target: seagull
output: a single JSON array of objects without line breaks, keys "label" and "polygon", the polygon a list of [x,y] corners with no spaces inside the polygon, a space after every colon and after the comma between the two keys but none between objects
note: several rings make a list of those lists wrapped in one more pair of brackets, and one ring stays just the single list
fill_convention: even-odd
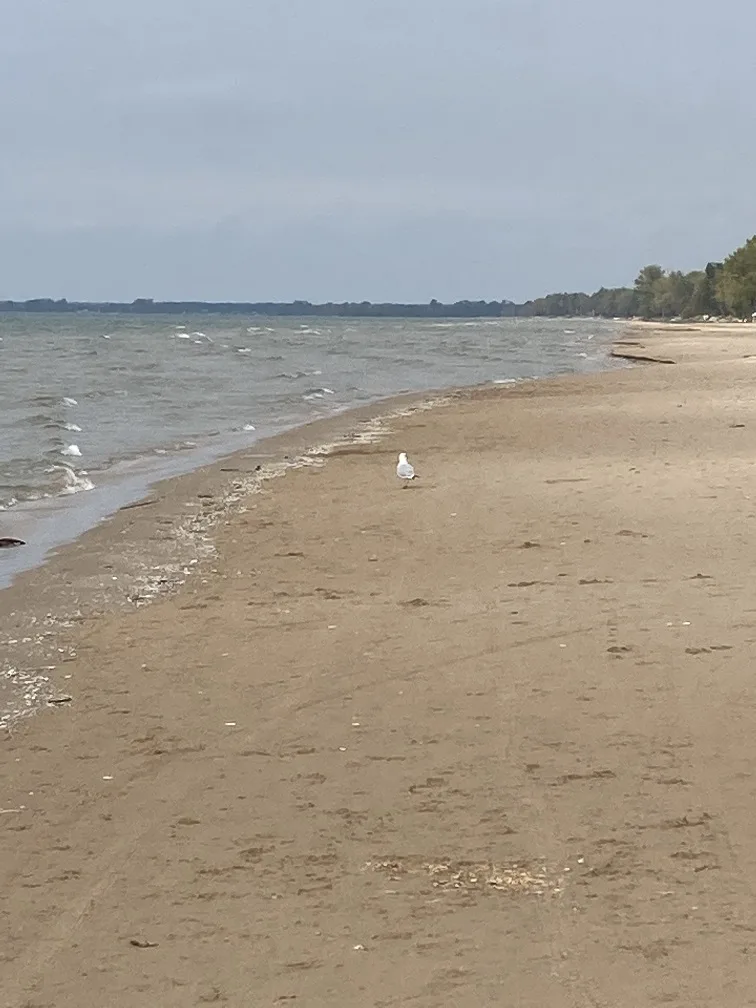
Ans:
[{"label": "seagull", "polygon": [[397,477],[402,481],[406,481],[405,486],[406,486],[408,482],[418,478],[413,467],[408,461],[406,453],[403,452],[399,454],[396,470]]}]

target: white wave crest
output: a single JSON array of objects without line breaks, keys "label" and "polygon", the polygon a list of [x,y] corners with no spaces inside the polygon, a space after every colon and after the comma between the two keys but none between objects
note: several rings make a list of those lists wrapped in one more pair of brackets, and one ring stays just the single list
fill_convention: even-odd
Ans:
[{"label": "white wave crest", "polygon": [[94,489],[94,483],[90,480],[85,470],[77,474],[70,466],[64,465],[57,465],[52,467],[52,470],[59,471],[64,474],[65,486],[59,491],[59,495],[69,495]]},{"label": "white wave crest", "polygon": [[81,457],[82,453],[79,447],[75,443],[67,446],[61,450],[61,454],[65,456],[77,457]]}]

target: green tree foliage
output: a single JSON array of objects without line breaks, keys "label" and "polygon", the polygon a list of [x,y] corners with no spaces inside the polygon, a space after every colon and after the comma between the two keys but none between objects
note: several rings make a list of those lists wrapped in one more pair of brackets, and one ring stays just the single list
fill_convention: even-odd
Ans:
[{"label": "green tree foliage", "polygon": [[723,314],[725,310],[718,296],[718,282],[722,269],[722,264],[709,262],[705,269],[695,275],[693,290],[686,314],[690,317],[715,316]]},{"label": "green tree foliage", "polygon": [[663,269],[656,264],[643,267],[635,281],[635,289],[637,296],[637,305],[639,314],[649,317],[655,313],[656,304],[661,294],[660,285],[665,276]]},{"label": "green tree foliage", "polygon": [[592,315],[617,318],[638,317],[652,319],[719,317],[727,314],[749,319],[756,310],[756,235],[721,263],[709,262],[704,269],[690,272],[666,271],[658,264],[647,265],[640,270],[632,288],[602,288],[591,295],[582,293],[552,294],[520,306],[518,314],[543,315]]},{"label": "green tree foliage", "polygon": [[756,309],[756,235],[725,259],[717,280],[717,294],[728,310],[740,317],[750,317]]}]

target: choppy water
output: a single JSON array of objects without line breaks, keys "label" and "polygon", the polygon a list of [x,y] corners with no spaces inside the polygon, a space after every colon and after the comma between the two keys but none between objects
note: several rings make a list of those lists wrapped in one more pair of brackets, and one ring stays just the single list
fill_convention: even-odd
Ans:
[{"label": "choppy water", "polygon": [[177,472],[287,428],[402,392],[565,373],[594,371],[610,366],[604,351],[617,326],[601,320],[411,320],[291,319],[206,315],[185,318],[110,316],[84,313],[60,315],[0,315],[0,509],[0,531],[33,501],[68,495],[78,508],[93,489],[106,482],[112,487],[136,465],[142,473]]}]

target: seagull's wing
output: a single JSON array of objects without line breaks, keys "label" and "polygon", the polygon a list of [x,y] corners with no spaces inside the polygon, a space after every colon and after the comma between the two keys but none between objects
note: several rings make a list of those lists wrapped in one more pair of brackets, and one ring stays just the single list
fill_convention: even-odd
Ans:
[{"label": "seagull's wing", "polygon": [[407,462],[402,462],[397,465],[397,476],[406,479],[413,479],[415,475],[413,466]]}]

